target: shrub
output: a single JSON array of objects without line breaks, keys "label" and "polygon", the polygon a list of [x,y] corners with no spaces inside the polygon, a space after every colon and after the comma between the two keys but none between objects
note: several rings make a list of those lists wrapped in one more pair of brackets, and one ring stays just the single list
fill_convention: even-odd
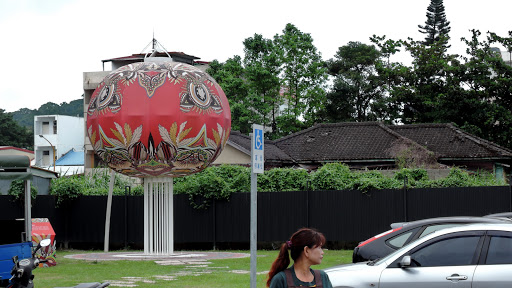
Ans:
[{"label": "shrub", "polygon": [[225,180],[217,174],[215,169],[209,169],[207,168],[201,172],[184,177],[182,181],[177,181],[174,187],[177,195],[183,193],[188,195],[188,197],[192,206],[197,209],[205,209],[209,207],[212,200],[215,199],[229,199],[230,194],[230,190],[229,190]]},{"label": "shrub", "polygon": [[347,189],[350,185],[349,183],[353,180],[353,175],[347,165],[340,163],[328,163],[319,168],[315,173],[314,171],[310,177],[312,190],[340,190]]},{"label": "shrub", "polygon": [[[14,196],[15,201],[21,201],[23,204],[25,200],[25,181],[23,180],[15,180],[13,181],[12,181],[8,190],[8,195]],[[38,192],[36,188],[32,185],[32,181],[30,187],[31,199],[35,201]]]},{"label": "shrub", "polygon": [[282,168],[273,168],[275,169],[268,170],[263,173],[258,175],[258,191],[263,192],[290,191],[302,191],[307,189],[309,180],[309,174],[306,170],[302,169]]},{"label": "shrub", "polygon": [[401,182],[395,179],[386,177],[381,173],[377,171],[370,171],[366,172],[354,172],[353,180],[349,185],[348,189],[358,190],[363,192],[367,192],[372,189],[396,189],[402,186]]},{"label": "shrub", "polygon": [[[387,177],[375,170],[362,172],[356,171],[351,171],[347,165],[340,163],[330,163],[324,165],[314,172],[310,173],[303,169],[283,168],[275,168],[258,175],[258,192],[289,191],[301,191],[309,188],[313,190],[342,190],[351,189],[366,192],[372,189],[399,189],[403,187],[404,179],[408,178],[407,187],[412,188],[427,188],[473,186],[490,186],[507,185],[503,180],[499,180],[489,173],[477,173],[471,174],[458,168],[453,168],[446,178],[438,180],[429,180],[426,170],[405,168],[396,172],[393,177]],[[236,165],[211,166],[201,172],[187,176],[173,179],[175,194],[187,194],[192,206],[198,209],[207,209],[211,204],[212,200],[229,200],[232,193],[241,192],[250,192],[250,168]],[[57,204],[73,199],[81,195],[107,195],[110,178],[109,170],[98,170],[88,176],[74,176],[52,180],[51,194],[57,196]],[[126,177],[116,174],[115,178],[114,195],[125,195],[125,186],[132,186],[131,195],[143,195],[143,186],[135,185]]]},{"label": "shrub", "polygon": [[73,175],[74,176],[52,179],[51,183],[50,194],[56,196],[56,205],[58,206],[64,202],[74,199],[83,194],[84,188],[84,183],[83,176]]}]

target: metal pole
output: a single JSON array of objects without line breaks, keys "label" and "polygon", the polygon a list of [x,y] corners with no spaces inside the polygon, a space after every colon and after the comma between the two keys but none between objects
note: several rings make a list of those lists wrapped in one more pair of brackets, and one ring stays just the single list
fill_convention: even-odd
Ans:
[{"label": "metal pole", "polygon": [[148,223],[149,219],[149,183],[148,178],[144,178],[143,180],[144,184],[144,254],[149,254],[149,227]]},{"label": "metal pole", "polygon": [[407,186],[408,180],[407,176],[405,176],[404,181],[403,191],[404,201],[404,221],[406,222],[408,221],[408,217],[407,217],[408,212],[407,194]]},{"label": "metal pole", "polygon": [[173,179],[170,179],[169,186],[169,196],[168,201],[169,213],[168,222],[169,220],[168,229],[168,238],[169,252],[168,254],[170,255],[174,253],[174,221],[173,192]]},{"label": "metal pole", "polygon": [[105,223],[105,227],[104,248],[104,252],[108,252],[109,250],[109,238],[110,222],[111,210],[112,200],[112,196],[115,179],[115,174],[114,170],[111,170],[111,174],[109,186],[109,190],[107,202],[106,218]]},{"label": "metal pole", "polygon": [[31,181],[29,180],[25,180],[25,227],[26,237],[25,241],[30,242],[32,241],[31,229],[32,224],[31,215],[31,184],[30,186]]},{"label": "metal pole", "polygon": [[257,173],[264,173],[264,137],[263,126],[255,124],[252,125],[253,131],[251,138],[251,174],[250,219],[250,254],[251,258],[250,265],[251,269],[250,274],[250,288],[256,288],[257,280],[256,278],[257,274]]},{"label": "metal pole", "polygon": [[213,215],[212,219],[213,233],[213,249],[214,251],[217,250],[216,247],[216,201],[214,198],[212,201]]},{"label": "metal pole", "polygon": [[257,280],[256,282],[257,262],[257,173],[251,173],[251,189],[250,204],[251,202],[250,209],[250,247],[250,269],[251,267],[250,276],[250,288],[256,288]]},{"label": "metal pole", "polygon": [[132,193],[130,193],[131,189],[131,186],[125,186],[125,192],[124,211],[124,245],[125,249],[128,249],[127,233],[128,227],[128,223],[127,218],[128,214],[127,211],[127,207],[128,195]]}]

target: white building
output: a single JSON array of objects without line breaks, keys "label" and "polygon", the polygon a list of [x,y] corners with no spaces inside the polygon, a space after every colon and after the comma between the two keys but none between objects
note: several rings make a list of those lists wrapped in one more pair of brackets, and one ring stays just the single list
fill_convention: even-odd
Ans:
[{"label": "white building", "polygon": [[35,165],[36,166],[50,170],[54,170],[54,162],[74,148],[74,151],[84,151],[84,118],[78,117],[59,115],[42,115],[34,117],[34,143]]}]

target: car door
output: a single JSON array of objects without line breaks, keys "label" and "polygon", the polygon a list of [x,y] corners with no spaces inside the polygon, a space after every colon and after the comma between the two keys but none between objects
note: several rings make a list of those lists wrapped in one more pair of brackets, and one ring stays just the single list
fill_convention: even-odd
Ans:
[{"label": "car door", "polygon": [[496,288],[512,287],[512,232],[498,231],[489,231],[487,234],[481,259],[475,271],[473,282],[473,288],[487,288],[491,287]]},{"label": "car door", "polygon": [[[400,256],[382,272],[380,280],[379,288],[407,288],[411,287],[420,288],[471,288],[471,283],[483,242],[484,231],[471,231],[465,232],[453,233],[439,236],[421,244]],[[411,265],[406,267],[401,267],[400,262],[405,255],[411,256]]]}]

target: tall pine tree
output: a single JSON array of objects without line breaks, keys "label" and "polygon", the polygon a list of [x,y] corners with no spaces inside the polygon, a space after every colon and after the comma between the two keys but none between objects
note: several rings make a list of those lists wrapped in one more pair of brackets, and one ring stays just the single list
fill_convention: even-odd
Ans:
[{"label": "tall pine tree", "polygon": [[443,4],[443,0],[431,0],[431,2],[427,9],[427,14],[426,12],[427,19],[424,26],[418,25],[420,29],[419,32],[426,34],[425,41],[422,43],[427,46],[431,46],[435,42],[442,41],[443,46],[445,49],[451,47],[448,44],[450,28],[450,22],[446,20],[445,9]]}]

